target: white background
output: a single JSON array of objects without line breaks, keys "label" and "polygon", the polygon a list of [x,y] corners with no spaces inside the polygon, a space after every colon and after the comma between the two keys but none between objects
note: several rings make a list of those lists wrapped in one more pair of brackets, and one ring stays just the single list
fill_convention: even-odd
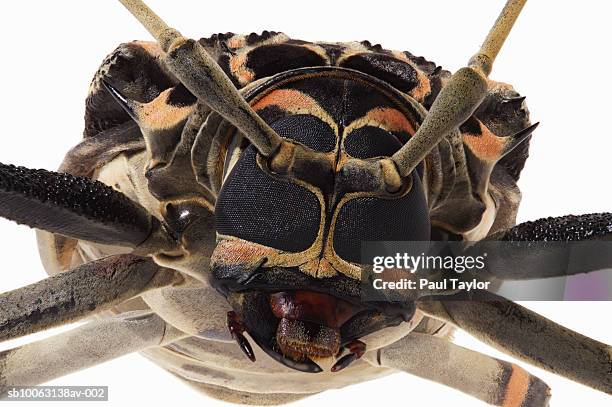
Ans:
[{"label": "white background", "polygon": [[[528,4],[494,67],[492,78],[512,83],[520,93],[527,95],[533,121],[543,122],[532,140],[531,156],[519,182],[524,195],[518,221],[548,216],[612,210],[612,190],[608,181],[612,149],[609,121],[612,90],[609,74],[612,63],[610,47],[612,10],[608,1],[534,1]],[[110,1],[51,1],[0,2],[0,34],[2,49],[0,68],[0,162],[55,170],[68,149],[77,143],[82,133],[84,102],[90,79],[105,55],[122,42],[150,38],[118,2]],[[251,33],[266,29],[285,32],[293,38],[308,40],[346,41],[367,39],[390,49],[407,50],[437,62],[452,71],[458,69],[478,47],[503,4],[503,0],[459,1],[392,1],[388,0],[340,2],[307,0],[299,2],[275,1],[155,1],[148,2],[166,21],[186,34],[197,38],[219,32]],[[124,405],[128,402],[209,406],[225,405],[199,394],[138,355],[132,355],[53,381],[59,385],[109,385],[111,405]],[[383,403],[391,405],[482,405],[464,394],[403,374],[310,397],[295,406],[335,405],[346,402],[355,407]],[[45,278],[32,231],[0,219],[0,292],[9,290]],[[531,308],[571,328],[604,342],[612,343],[610,323],[612,303],[539,303],[527,303]],[[611,397],[532,367],[528,368],[552,386],[554,406],[611,406]],[[462,333],[456,342],[498,356],[503,356]],[[3,349],[24,341],[2,344]]]}]

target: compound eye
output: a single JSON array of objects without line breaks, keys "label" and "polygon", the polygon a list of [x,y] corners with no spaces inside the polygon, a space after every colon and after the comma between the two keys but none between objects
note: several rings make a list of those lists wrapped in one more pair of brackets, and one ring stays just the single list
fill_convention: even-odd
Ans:
[{"label": "compound eye", "polygon": [[333,248],[337,255],[344,260],[354,263],[361,263],[361,242],[368,241],[425,241],[430,239],[430,233],[431,229],[428,209],[420,179],[415,170],[412,175],[413,181],[411,190],[401,198],[389,199],[369,196],[357,197],[348,200],[340,207],[334,227],[333,242]]},{"label": "compound eye", "polygon": [[237,237],[241,239],[288,252],[302,252],[313,245],[319,232],[321,208],[318,199],[314,193],[299,185],[272,177],[260,169],[256,162],[256,152],[252,146],[247,148],[232,170],[222,187],[215,209],[216,227],[219,234]]}]

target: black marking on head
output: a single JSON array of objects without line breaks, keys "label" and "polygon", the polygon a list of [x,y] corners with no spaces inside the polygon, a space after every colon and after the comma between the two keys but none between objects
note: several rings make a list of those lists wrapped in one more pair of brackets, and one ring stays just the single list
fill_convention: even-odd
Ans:
[{"label": "black marking on head", "polygon": [[[149,102],[155,98],[164,90],[174,86],[174,81],[166,72],[162,66],[162,62],[137,43],[129,43],[121,45],[110,54],[104,61],[94,80],[99,82],[105,80],[112,85],[126,98],[140,102]],[[90,137],[119,124],[127,122],[131,119],[124,110],[116,104],[106,89],[99,87],[86,98],[85,123],[84,137]]]},{"label": "black marking on head", "polygon": [[168,95],[167,103],[171,106],[180,107],[190,106],[197,102],[197,98],[187,90],[183,84],[179,84],[173,88]]},{"label": "black marking on head", "polygon": [[365,83],[364,80],[376,81],[376,78],[347,70],[356,78],[327,76],[310,77],[306,80],[288,84],[284,87],[291,89],[295,89],[312,97],[331,117],[340,126],[346,126],[355,120],[361,118],[374,108],[383,108],[387,107],[398,108],[397,104],[387,95],[371,83]]},{"label": "black marking on head", "polygon": [[391,56],[379,53],[364,53],[352,56],[341,62],[340,66],[357,70],[366,73],[383,80],[403,92],[408,93],[418,85],[419,81],[416,70],[412,66],[405,62]]},{"label": "black marking on head", "polygon": [[459,129],[463,133],[469,133],[469,134],[477,136],[481,134],[481,129],[480,124],[477,119],[473,116],[471,116],[466,122],[462,124]]},{"label": "black marking on head", "polygon": [[344,142],[344,146],[346,153],[353,157],[363,159],[384,156],[391,156],[402,147],[402,144],[394,134],[380,128],[371,126],[364,126],[353,131],[347,135]]},{"label": "black marking on head", "polygon": [[278,34],[277,32],[264,30],[261,34],[253,33],[252,33],[246,37],[246,41],[247,45],[254,45],[260,42],[266,41],[267,40],[273,37]]},{"label": "black marking on head", "polygon": [[315,52],[302,46],[287,44],[281,44],[263,45],[256,48],[249,52],[246,67],[252,70],[257,78],[267,77],[277,73],[303,67],[320,66],[326,65],[325,59]]},{"label": "black marking on head", "polygon": [[288,115],[286,111],[275,105],[269,105],[261,109],[257,110],[257,114],[267,123],[274,123]]},{"label": "black marking on head", "polygon": [[337,60],[342,54],[346,48],[345,46],[338,44],[334,44],[320,43],[319,46],[324,49],[328,57],[330,65],[333,66],[337,65]]},{"label": "black marking on head", "polygon": [[228,77],[229,77],[236,88],[239,89],[243,87],[243,85],[239,83],[238,79],[234,77],[231,71],[230,64],[230,55],[228,54],[223,54],[218,58],[217,62],[218,64]]},{"label": "black marking on head", "polygon": [[311,115],[291,115],[279,119],[270,125],[280,136],[294,140],[316,151],[327,152],[333,151],[336,145],[336,136],[328,124],[315,116]]},{"label": "black marking on head", "polygon": [[235,34],[231,32],[221,33],[214,34],[210,37],[206,38],[202,38],[197,41],[204,46],[207,47],[213,47],[218,46],[222,43],[226,43],[229,39],[235,35]]},{"label": "black marking on head", "polygon": [[345,81],[338,79],[322,76],[324,77],[313,77],[306,80],[287,84],[284,88],[297,90],[311,97],[320,105],[322,109],[330,115],[335,122],[340,124],[345,123],[343,114],[344,112],[344,103],[339,103],[339,100],[344,100],[343,96],[345,92]]},{"label": "black marking on head", "polygon": [[428,75],[434,75],[434,73],[439,67],[433,62],[429,61],[425,58],[421,56],[416,56],[408,51],[404,51],[403,54],[411,61],[418,66],[418,68]]},{"label": "black marking on head", "polygon": [[[347,125],[352,122],[365,116],[370,111],[375,108],[398,108],[399,103],[383,93],[380,88],[373,87],[371,83],[367,84],[357,81],[346,81],[343,94],[344,104],[343,114],[341,123]],[[409,116],[409,121],[413,121],[415,115]]]},{"label": "black marking on head", "polygon": [[388,53],[388,51],[383,49],[383,48],[380,44],[376,44],[372,45],[370,41],[366,40],[360,42],[361,44],[369,50],[378,53]]}]

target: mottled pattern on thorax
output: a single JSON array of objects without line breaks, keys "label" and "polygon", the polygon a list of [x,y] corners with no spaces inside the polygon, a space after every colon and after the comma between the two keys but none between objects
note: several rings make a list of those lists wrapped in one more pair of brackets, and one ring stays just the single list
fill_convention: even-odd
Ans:
[{"label": "mottled pattern on thorax", "polygon": [[243,35],[229,33],[215,35],[200,41],[215,58],[237,87],[242,87],[255,80],[301,67],[334,66],[358,70],[383,80],[403,92],[408,94],[427,107],[433,102],[445,78],[449,76],[448,72],[441,70],[434,63],[406,52],[384,50],[380,45],[372,45],[369,41],[341,43],[321,42],[310,42],[290,39],[286,34],[265,31],[260,35],[255,34]]},{"label": "mottled pattern on thorax", "polygon": [[[429,108],[450,76],[449,72],[422,57],[418,57],[408,52],[391,51],[365,41],[344,43],[322,42],[310,42],[291,39],[285,34],[265,31],[261,34],[240,35],[231,33],[214,35],[199,41],[217,61],[237,87],[245,88],[261,79],[298,68],[309,67],[334,66],[361,71],[385,82],[411,97],[425,108]],[[428,171],[424,179],[429,197],[432,217],[439,218],[441,223],[455,223],[457,219],[447,219],[446,213],[449,208],[461,204],[480,191],[469,191],[453,195],[451,189],[464,190],[467,183],[483,190],[491,183],[493,196],[503,189],[514,191],[511,196],[499,195],[497,205],[510,205],[512,209],[498,218],[492,230],[513,224],[519,197],[515,184],[527,158],[529,142],[524,142],[497,162],[504,140],[528,126],[529,122],[528,112],[524,103],[510,85],[490,80],[490,91],[472,118],[461,127],[459,137],[442,142],[425,162]],[[119,47],[107,58],[94,78],[86,105],[85,137],[105,137],[109,130],[130,120],[100,84],[103,78],[128,97],[143,102],[149,102],[166,89],[176,86],[177,82],[165,65],[162,54],[156,44],[145,42],[132,42]],[[476,208],[465,215],[470,216],[483,208]],[[482,171],[492,163],[494,168]],[[474,225],[462,225],[463,230]]]}]

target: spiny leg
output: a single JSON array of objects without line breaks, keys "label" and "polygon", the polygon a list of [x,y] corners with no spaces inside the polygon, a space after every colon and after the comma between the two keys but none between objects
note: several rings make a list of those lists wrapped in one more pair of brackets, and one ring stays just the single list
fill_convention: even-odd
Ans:
[{"label": "spiny leg", "polygon": [[513,406],[532,407],[547,406],[551,391],[545,383],[518,366],[456,345],[448,340],[425,334],[413,332],[397,342],[365,356],[366,361],[376,365],[395,369],[445,385],[477,398],[491,405],[509,407]]},{"label": "spiny leg", "polygon": [[576,216],[572,215],[552,218],[551,217],[523,223],[496,234],[474,245],[471,250],[487,253],[494,252],[497,254],[487,263],[487,269],[493,276],[502,280],[536,279],[565,276],[612,268],[612,213],[596,213]]},{"label": "spiny leg", "polygon": [[555,323],[538,314],[508,300],[488,292],[479,292],[476,300],[422,301],[418,302],[418,307],[429,316],[448,322],[492,346],[521,360],[606,393],[612,394],[612,347],[587,337]]},{"label": "spiny leg", "polygon": [[38,282],[0,295],[0,341],[22,336],[78,320],[102,311],[152,289],[180,283],[184,278],[177,272],[159,267],[151,259],[128,255],[117,255],[84,264],[66,272],[58,274]]},{"label": "spiny leg", "polygon": [[42,340],[4,351],[0,353],[0,396],[5,395],[10,386],[33,386],[113,359],[137,351],[156,346],[162,346],[175,341],[185,336],[182,332],[167,324],[154,313],[137,311],[103,319],[80,326],[74,329]]},{"label": "spiny leg", "polygon": [[0,163],[0,216],[28,226],[68,237],[97,243],[135,248],[138,253],[147,254],[164,250],[171,251],[176,248],[176,244],[159,222],[141,206],[121,193],[102,183],[85,178],[43,170],[34,170]]}]

